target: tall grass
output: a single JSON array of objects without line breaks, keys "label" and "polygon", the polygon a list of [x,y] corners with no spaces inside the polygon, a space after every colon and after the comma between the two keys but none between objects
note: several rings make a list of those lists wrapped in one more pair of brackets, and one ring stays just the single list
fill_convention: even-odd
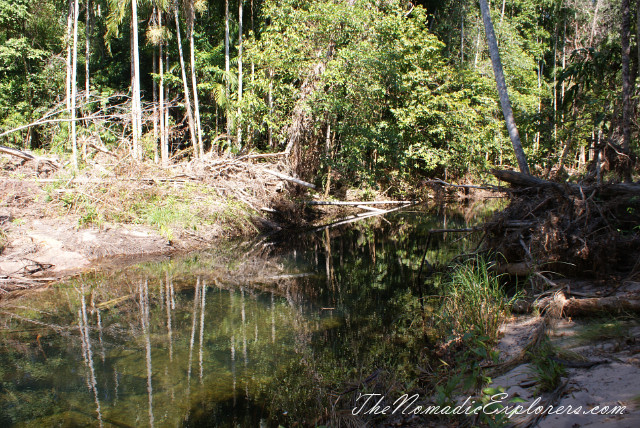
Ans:
[{"label": "tall grass", "polygon": [[491,263],[481,256],[464,264],[456,266],[450,276],[450,280],[445,283],[444,297],[437,321],[442,334],[457,337],[462,337],[472,332],[486,337],[491,341],[496,341],[498,334],[498,329],[508,314],[509,310],[509,303],[497,275],[491,271]]}]

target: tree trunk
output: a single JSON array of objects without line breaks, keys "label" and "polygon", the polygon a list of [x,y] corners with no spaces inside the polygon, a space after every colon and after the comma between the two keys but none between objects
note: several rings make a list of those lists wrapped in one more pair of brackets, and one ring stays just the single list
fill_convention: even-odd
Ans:
[{"label": "tree trunk", "polygon": [[197,144],[194,122],[187,79],[183,55],[181,40],[178,8],[176,7],[174,13],[175,18],[177,39],[179,58],[181,67],[181,71],[184,89],[185,103],[188,124],[191,138],[192,146],[194,150],[194,157],[198,157],[199,154]]},{"label": "tree trunk", "polygon": [[72,160],[74,168],[77,172],[78,168],[77,149],[76,117],[77,80],[77,59],[78,37],[78,26],[79,4],[79,0],[74,0],[73,34],[72,70],[71,85],[71,116],[72,138],[72,154],[73,158]]},{"label": "tree trunk", "polygon": [[593,40],[595,33],[597,18],[598,13],[600,5],[600,0],[596,0],[593,19],[592,24],[591,33],[590,31],[589,46],[592,47],[593,45]]},{"label": "tree trunk", "polygon": [[630,164],[628,157],[630,149],[632,108],[631,97],[632,92],[630,70],[630,0],[622,0],[621,8],[622,16],[621,41],[622,49],[622,107],[623,111],[622,130],[623,139],[622,144],[623,155],[625,158],[622,169],[623,176],[625,181],[631,181],[631,173]]},{"label": "tree trunk", "polygon": [[[169,138],[170,124],[169,105],[165,109],[164,117],[165,137],[164,146],[167,153],[167,163],[169,159],[170,149]],[[168,47],[165,51],[165,69],[170,71],[169,52]],[[169,96],[170,92],[168,84],[165,88],[166,93],[165,94],[165,99],[168,100],[171,98]]]},{"label": "tree trunk", "polygon": [[[159,118],[158,97],[157,93],[158,87],[156,79],[154,77],[152,86],[153,100],[153,131],[154,153],[154,163],[159,163],[158,152],[158,124]],[[153,47],[152,70],[153,74],[156,75],[158,66],[158,54],[155,46]],[[154,5],[154,14],[156,17],[156,23],[158,22],[157,18],[160,13],[158,8]]]},{"label": "tree trunk", "polygon": [[526,156],[523,150],[518,131],[516,126],[503,72],[500,56],[487,2],[487,0],[480,0],[480,5],[484,23],[487,40],[499,96],[508,132],[511,139],[517,161],[521,172],[529,175],[529,170]]},{"label": "tree trunk", "polygon": [[199,155],[201,158],[204,154],[202,134],[200,117],[196,75],[195,58],[194,28],[195,24],[195,12],[194,1],[190,0],[189,9],[189,23],[188,27],[190,46],[190,57],[191,75],[194,104],[194,108],[195,120],[198,144]]},{"label": "tree trunk", "polygon": [[86,10],[85,25],[85,50],[86,48],[85,55],[85,98],[88,103],[90,94],[90,42],[91,20],[91,7],[92,5],[91,0],[87,0]]},{"label": "tree trunk", "polygon": [[243,37],[242,39],[243,27],[243,0],[238,0],[239,8],[239,23],[238,46],[238,90],[237,135],[237,141],[238,149],[242,149],[242,127],[241,122],[242,110],[241,106],[242,100],[243,85],[242,52],[242,45]]},{"label": "tree trunk", "polygon": [[67,24],[66,45],[67,49],[66,66],[66,89],[65,96],[66,108],[71,116],[71,96],[72,88],[71,90],[72,68],[72,41],[74,24],[75,4],[74,0],[69,0],[69,6],[67,20]]},{"label": "tree trunk", "polygon": [[[159,99],[160,140],[161,154],[161,163],[163,167],[166,167],[168,162],[168,148],[166,138],[165,107],[164,106],[164,72],[163,61],[164,63],[163,50],[164,40],[162,40],[159,46]],[[158,24],[162,29],[162,12],[158,9]]]},{"label": "tree trunk", "polygon": [[140,80],[139,51],[138,36],[138,31],[137,0],[131,0],[132,12],[132,56],[133,62],[132,85],[132,121],[133,129],[134,151],[134,157],[137,161],[142,159],[141,134],[142,132],[141,121]]},{"label": "tree trunk", "polygon": [[464,2],[461,2],[461,38],[460,47],[461,51],[460,56],[460,60],[461,64],[464,63],[464,39],[465,35],[464,30],[464,23],[465,13]]},{"label": "tree trunk", "polygon": [[[225,0],[225,84],[226,96],[227,100],[229,99],[230,87],[229,83],[230,69],[230,57],[229,50],[230,46],[229,33],[229,0]],[[226,131],[227,135],[230,135],[230,120],[229,113],[230,112],[226,111]]]},{"label": "tree trunk", "polygon": [[[267,103],[268,101],[269,114],[272,115],[273,113],[273,72],[270,68],[269,73],[269,81],[268,98]],[[273,135],[271,126],[268,122],[267,125],[268,143],[269,147],[274,148]]]}]

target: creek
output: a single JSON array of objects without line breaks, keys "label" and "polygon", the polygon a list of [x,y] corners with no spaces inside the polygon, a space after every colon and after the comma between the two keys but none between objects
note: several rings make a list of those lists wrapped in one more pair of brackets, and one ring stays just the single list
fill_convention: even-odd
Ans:
[{"label": "creek", "polygon": [[481,233],[429,233],[431,229],[466,228],[483,221],[501,202],[489,200],[482,202],[416,207],[334,228],[295,232],[274,238],[230,243],[184,256],[133,265],[117,270],[89,274],[0,301],[0,426],[276,426],[327,420],[336,409],[349,408],[358,385],[382,378],[405,386],[417,378],[417,363],[424,355],[425,338],[420,296],[437,294],[438,280],[420,267],[424,258],[429,265],[443,265],[461,253],[474,251]]}]

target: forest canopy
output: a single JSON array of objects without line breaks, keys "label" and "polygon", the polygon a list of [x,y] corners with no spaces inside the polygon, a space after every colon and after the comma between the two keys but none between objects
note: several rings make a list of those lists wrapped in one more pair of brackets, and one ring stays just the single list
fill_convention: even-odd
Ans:
[{"label": "forest canopy", "polygon": [[[290,154],[299,176],[322,185],[329,176],[356,184],[395,185],[428,177],[461,177],[515,162],[498,99],[478,1],[323,0],[173,1],[102,0],[60,1],[0,0],[0,126],[5,146],[51,151],[67,159],[82,157],[87,144],[130,151],[135,159],[155,161],[164,165],[182,157],[199,157],[210,151],[215,153],[284,152]],[[514,113],[526,155],[534,172],[562,176],[597,162],[613,171],[622,154],[631,159],[638,140],[637,111],[638,36],[640,18],[636,3],[628,0],[493,0],[490,8]],[[7,132],[38,121],[38,125]]]}]

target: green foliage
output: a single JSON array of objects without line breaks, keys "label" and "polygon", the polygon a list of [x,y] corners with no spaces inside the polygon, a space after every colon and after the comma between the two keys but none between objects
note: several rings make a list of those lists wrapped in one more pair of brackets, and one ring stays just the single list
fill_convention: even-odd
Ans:
[{"label": "green foliage", "polygon": [[538,393],[549,392],[554,390],[560,385],[562,378],[566,372],[562,364],[552,359],[556,355],[556,351],[549,341],[546,335],[541,344],[535,348],[536,349],[528,354],[531,358],[534,370],[536,374]]},{"label": "green foliage", "polygon": [[491,263],[480,256],[479,258],[453,268],[450,281],[445,286],[443,301],[438,318],[441,330],[455,337],[463,337],[471,332],[477,332],[480,337],[485,337],[490,341],[496,341],[500,325],[508,314],[509,304],[499,279],[491,270]]}]

